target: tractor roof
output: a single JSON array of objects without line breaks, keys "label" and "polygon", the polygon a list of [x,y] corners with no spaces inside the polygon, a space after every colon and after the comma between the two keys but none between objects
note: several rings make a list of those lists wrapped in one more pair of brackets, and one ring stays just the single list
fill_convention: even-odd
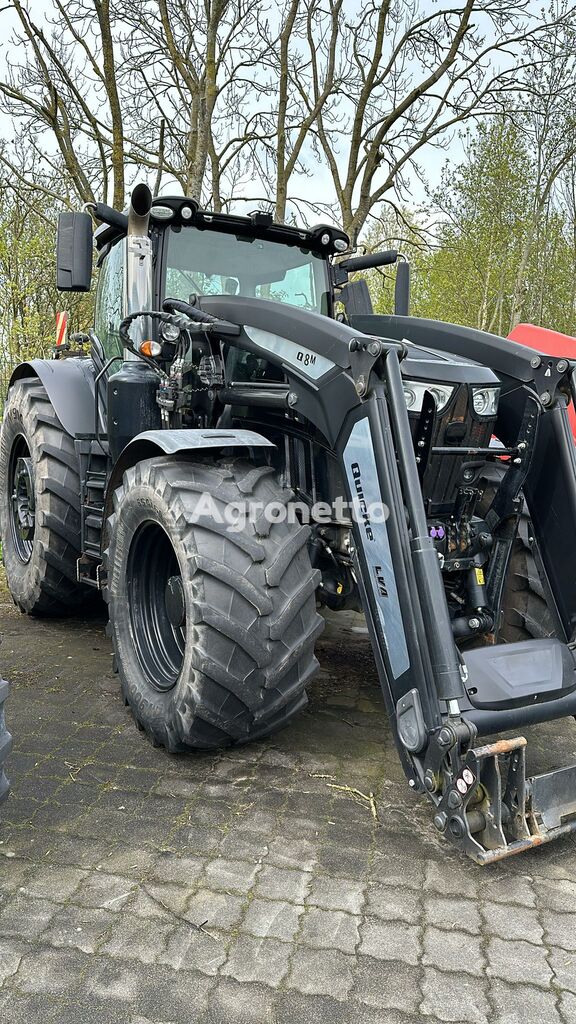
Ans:
[{"label": "tractor roof", "polygon": [[[281,244],[314,250],[324,255],[332,255],[349,247],[349,239],[344,231],[329,224],[318,224],[308,228],[301,228],[273,222],[272,214],[258,210],[245,215],[218,213],[200,208],[196,201],[185,197],[172,197],[160,196],[153,200],[150,217],[152,225],[157,228],[170,225],[179,227],[192,226],[199,230],[206,230],[237,235],[247,239],[258,238]],[[94,234],[98,251],[104,254],[110,245],[127,233],[128,216],[99,205],[98,210],[99,217],[103,222]]]}]

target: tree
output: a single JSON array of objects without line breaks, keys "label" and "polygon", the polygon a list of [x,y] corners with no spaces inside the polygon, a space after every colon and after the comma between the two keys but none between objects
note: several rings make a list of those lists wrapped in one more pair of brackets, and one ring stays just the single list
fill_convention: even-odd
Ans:
[{"label": "tree", "polygon": [[[0,377],[3,386],[1,394],[5,394],[9,377],[13,367],[19,361],[50,354],[55,341],[56,312],[63,307],[63,298],[55,289],[55,255],[53,218],[55,214],[54,208],[45,208],[42,214],[32,213],[29,201],[16,195],[7,180],[0,180]],[[64,300],[75,329],[85,329],[90,323],[91,295],[68,295]]]},{"label": "tree", "polygon": [[414,311],[420,315],[469,325],[506,335],[520,319],[573,333],[574,313],[574,228],[566,209],[558,202],[555,190],[549,191],[545,205],[539,205],[542,177],[538,157],[516,121],[497,119],[480,127],[469,139],[465,161],[457,167],[446,165],[441,187],[431,198],[443,217],[434,248],[417,261],[418,286]]},{"label": "tree", "polygon": [[[550,63],[560,69],[571,44],[575,11],[557,0],[544,17],[529,0],[440,0],[431,7],[426,0],[368,0],[362,5],[348,5],[342,0],[286,0],[271,6],[260,0],[56,0],[49,20],[36,23],[22,0],[8,0],[19,26],[16,54],[0,90],[4,109],[14,118],[20,140],[26,139],[28,162],[22,167],[8,145],[1,158],[19,181],[30,182],[41,167],[63,175],[82,202],[100,196],[122,207],[128,182],[142,171],[158,189],[171,183],[220,209],[236,196],[273,205],[278,218],[290,216],[294,205],[338,210],[340,220],[356,242],[364,224],[383,202],[405,193],[428,147],[446,143],[457,124],[498,109],[509,92],[530,88],[536,69]],[[320,196],[309,195],[308,178],[326,174],[333,187]]]},{"label": "tree", "polygon": [[[368,0],[355,20],[343,25],[340,46],[349,66],[349,74],[316,115],[318,145],[330,170],[345,229],[356,239],[370,212],[389,195],[406,185],[408,172],[419,173],[417,162],[428,146],[443,143],[457,124],[499,108],[502,95],[513,91],[523,68],[534,68],[541,61],[556,59],[561,50],[564,30],[573,21],[574,10],[551,10],[545,19],[524,0],[514,3],[503,0],[468,0],[455,4],[436,3],[433,9],[417,0]],[[320,66],[326,55],[317,47],[314,31],[308,37],[312,84],[310,106],[320,97]],[[556,54],[538,49],[553,36],[557,41]],[[332,123],[328,124],[327,111],[331,113]],[[516,56],[511,66],[510,53]]]}]

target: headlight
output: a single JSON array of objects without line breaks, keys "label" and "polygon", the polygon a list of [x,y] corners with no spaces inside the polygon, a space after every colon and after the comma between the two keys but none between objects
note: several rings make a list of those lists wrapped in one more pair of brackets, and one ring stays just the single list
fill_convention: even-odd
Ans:
[{"label": "headlight", "polygon": [[499,387],[472,387],[473,403],[473,407],[476,414],[483,417],[495,417],[498,407],[499,391]]},{"label": "headlight", "polygon": [[437,411],[441,411],[448,403],[454,391],[453,387],[435,383],[427,383],[405,380],[403,384],[403,389],[407,407],[409,412],[420,412],[422,409],[425,391],[429,391],[435,399]]},{"label": "headlight", "polygon": [[178,341],[181,332],[179,327],[175,324],[167,322],[162,322],[159,329],[162,337],[164,341],[172,343]]}]

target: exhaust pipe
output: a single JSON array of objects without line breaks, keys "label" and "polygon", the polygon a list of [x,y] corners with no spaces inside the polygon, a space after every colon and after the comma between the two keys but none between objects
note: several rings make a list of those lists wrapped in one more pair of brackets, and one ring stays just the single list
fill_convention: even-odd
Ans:
[{"label": "exhaust pipe", "polygon": [[132,192],[128,212],[128,235],[146,237],[148,233],[149,218],[152,202],[152,194],[149,188],[146,184],[142,183],[135,186]]},{"label": "exhaust pipe", "polygon": [[[146,184],[142,183],[136,186],[132,193],[128,209],[128,225],[126,241],[126,270],[125,315],[151,309],[153,300],[152,273],[152,247],[148,232],[150,212],[152,203],[152,193]],[[150,327],[148,318],[139,318],[131,325],[130,336],[136,348],[150,337]],[[124,361],[130,361],[139,358],[129,349],[124,348]]]},{"label": "exhaust pipe", "polygon": [[410,264],[407,259],[399,254],[399,260],[396,271],[395,292],[395,315],[404,316],[409,316],[410,298]]}]

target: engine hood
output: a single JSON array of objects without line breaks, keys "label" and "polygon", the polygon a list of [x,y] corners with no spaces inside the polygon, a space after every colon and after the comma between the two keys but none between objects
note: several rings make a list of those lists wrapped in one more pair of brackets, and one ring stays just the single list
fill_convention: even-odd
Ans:
[{"label": "engine hood", "polygon": [[374,314],[359,314],[350,316],[350,327],[369,335],[400,340],[409,345],[407,358],[402,362],[402,373],[404,377],[420,380],[443,381],[456,384],[461,383],[490,386],[497,385],[499,380],[496,374],[490,369],[461,354],[449,354],[417,344],[411,340],[408,332],[408,337],[399,337],[397,331],[391,332],[391,318]]}]

